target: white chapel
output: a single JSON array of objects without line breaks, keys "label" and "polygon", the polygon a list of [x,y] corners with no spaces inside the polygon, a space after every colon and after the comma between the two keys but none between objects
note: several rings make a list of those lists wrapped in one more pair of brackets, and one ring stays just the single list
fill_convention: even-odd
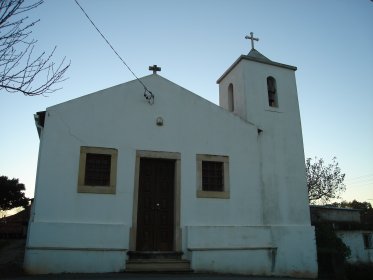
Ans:
[{"label": "white chapel", "polygon": [[36,114],[35,119],[40,138],[40,143],[34,202],[29,224],[24,267],[30,273],[150,271],[185,271],[305,277],[317,278],[315,234],[310,222],[301,124],[295,76],[296,67],[272,61],[256,50],[253,45],[248,55],[242,55],[219,77],[219,107],[159,75],[157,66],[151,67],[153,74],[56,105]]}]

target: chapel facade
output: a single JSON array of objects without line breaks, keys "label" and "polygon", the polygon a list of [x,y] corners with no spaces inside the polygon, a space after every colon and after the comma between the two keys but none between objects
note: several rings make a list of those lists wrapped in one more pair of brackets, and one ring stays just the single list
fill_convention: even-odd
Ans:
[{"label": "chapel facade", "polygon": [[158,75],[159,68],[153,67],[154,74],[128,82],[50,107],[36,114],[36,122],[40,137],[40,144],[34,203],[30,221],[25,258],[25,270],[32,273],[144,271],[149,270],[185,270],[256,275],[294,276],[315,278],[317,274],[316,251],[314,229],[310,223],[302,134],[295,76],[296,67],[271,61],[253,47],[248,55],[241,55],[218,80],[220,107]]}]

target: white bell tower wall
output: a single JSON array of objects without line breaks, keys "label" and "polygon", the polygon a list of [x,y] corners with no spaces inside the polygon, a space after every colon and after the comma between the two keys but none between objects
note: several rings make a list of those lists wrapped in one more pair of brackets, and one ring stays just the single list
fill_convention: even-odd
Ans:
[{"label": "white bell tower wall", "polygon": [[254,49],[246,56],[241,56],[223,75],[218,81],[220,106],[228,110],[230,109],[228,88],[233,86],[233,100],[234,108],[233,113],[258,127],[258,143],[261,155],[261,169],[263,204],[263,218],[265,224],[310,224],[307,191],[302,132],[295,76],[296,67],[273,62],[268,59]]}]

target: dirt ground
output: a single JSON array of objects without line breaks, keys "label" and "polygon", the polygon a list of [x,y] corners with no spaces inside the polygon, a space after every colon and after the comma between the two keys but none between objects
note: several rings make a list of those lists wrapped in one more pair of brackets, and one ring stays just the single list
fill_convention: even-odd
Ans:
[{"label": "dirt ground", "polygon": [[0,278],[4,278],[4,277],[21,275],[23,274],[22,269],[26,239],[0,239]]}]

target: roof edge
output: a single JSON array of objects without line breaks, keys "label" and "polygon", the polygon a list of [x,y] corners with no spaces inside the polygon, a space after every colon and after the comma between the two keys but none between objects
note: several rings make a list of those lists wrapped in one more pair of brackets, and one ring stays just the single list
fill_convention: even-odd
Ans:
[{"label": "roof edge", "polygon": [[335,210],[352,211],[361,211],[361,209],[349,208],[336,207],[332,206],[318,205],[310,205],[309,204],[310,208],[319,209],[324,209]]},{"label": "roof edge", "polygon": [[271,60],[258,57],[254,57],[247,55],[241,55],[223,74],[217,81],[216,83],[219,84],[229,73],[241,60],[248,60],[261,63],[270,65],[278,67],[284,68],[295,71],[297,70],[297,67],[289,65],[271,61]]}]

